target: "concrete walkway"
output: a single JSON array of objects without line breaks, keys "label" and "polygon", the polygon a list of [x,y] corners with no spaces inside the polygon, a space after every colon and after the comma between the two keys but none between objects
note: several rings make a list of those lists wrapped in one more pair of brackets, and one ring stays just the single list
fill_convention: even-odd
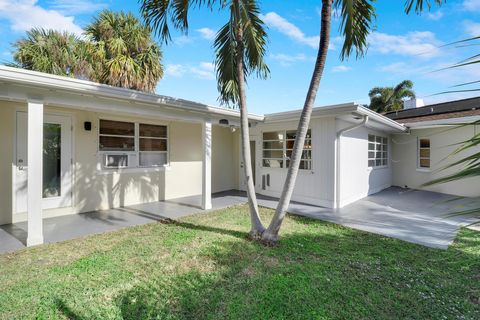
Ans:
[{"label": "concrete walkway", "polygon": [[[480,208],[480,199],[474,198],[467,198],[459,199],[453,196],[432,192],[391,187],[376,194],[367,197],[336,211],[331,209],[311,206],[296,203],[292,203],[289,208],[290,213],[327,221],[353,228],[435,248],[446,249],[454,240],[459,228],[480,220],[473,217],[458,216],[454,217],[448,217],[448,213],[457,212],[473,208]],[[258,204],[271,208],[276,208],[276,199],[261,199]]]},{"label": "concrete walkway", "polygon": [[[131,226],[140,225],[167,218],[173,219],[197,213],[208,212],[201,209],[201,196],[193,196],[158,202],[149,203],[102,211],[98,211],[79,214],[44,219],[44,239],[45,243],[50,243],[68,240],[92,234],[107,232]],[[5,225],[0,225],[0,253],[12,252],[25,247],[27,234],[27,222]],[[230,197],[230,192],[212,194],[212,210],[215,210],[246,202],[246,198],[241,196],[234,196]]]},{"label": "concrete walkway", "polygon": [[[339,210],[335,210],[293,202],[288,209],[290,213],[340,224],[345,226],[431,247],[445,249],[452,243],[460,226],[465,225],[477,220],[470,217],[445,217],[446,213],[480,207],[480,199],[456,199],[451,196],[432,192],[400,189],[393,187],[358,201]],[[200,196],[195,196],[166,201],[150,203],[109,210],[52,218],[44,219],[44,234],[46,243],[68,240],[91,234],[100,233],[131,226],[144,224],[164,218],[174,219],[195,213],[204,212],[200,207]],[[25,247],[26,237],[26,222],[0,226],[0,253],[9,252]],[[244,192],[236,191],[229,191],[212,195],[213,210],[243,203],[247,200]],[[258,195],[259,205],[275,209],[278,199]]]}]

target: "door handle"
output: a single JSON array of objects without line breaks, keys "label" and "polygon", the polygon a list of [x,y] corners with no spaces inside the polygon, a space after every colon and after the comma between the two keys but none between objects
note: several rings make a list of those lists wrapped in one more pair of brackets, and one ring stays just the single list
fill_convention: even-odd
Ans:
[{"label": "door handle", "polygon": [[19,159],[18,161],[17,168],[18,166],[18,170],[23,171],[24,169],[23,163],[23,159]]}]

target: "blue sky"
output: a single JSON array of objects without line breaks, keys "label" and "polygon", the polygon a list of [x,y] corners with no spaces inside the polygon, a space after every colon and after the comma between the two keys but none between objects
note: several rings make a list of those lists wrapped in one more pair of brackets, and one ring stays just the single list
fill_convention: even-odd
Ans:
[{"label": "blue sky", "polygon": [[[393,85],[405,79],[413,80],[417,95],[429,103],[472,96],[464,94],[431,95],[446,90],[458,83],[479,80],[480,67],[462,68],[433,72],[478,52],[478,46],[461,48],[440,46],[471,36],[480,35],[480,0],[450,0],[439,9],[435,8],[419,16],[413,14],[406,16],[403,11],[404,0],[376,1],[377,17],[375,30],[369,38],[369,49],[367,55],[359,60],[340,61],[339,56],[342,40],[338,32],[339,20],[334,18],[331,48],[316,103],[318,106],[348,102],[368,103],[368,92],[372,87]],[[247,92],[250,111],[260,114],[301,108],[306,94],[316,54],[319,29],[320,1],[302,0],[291,1],[263,0],[261,4],[262,17],[268,27],[269,40],[266,60],[271,70],[271,77],[267,80],[249,79]],[[157,87],[157,93],[217,105],[217,92],[213,64],[213,36],[227,18],[224,12],[192,11],[189,35],[174,34],[174,42],[163,48],[164,56],[165,75]],[[93,0],[0,0],[0,61],[5,62],[11,61],[11,44],[32,27],[40,27],[66,30],[79,34],[95,14],[104,9],[131,11],[138,16],[139,6],[138,1]]]}]

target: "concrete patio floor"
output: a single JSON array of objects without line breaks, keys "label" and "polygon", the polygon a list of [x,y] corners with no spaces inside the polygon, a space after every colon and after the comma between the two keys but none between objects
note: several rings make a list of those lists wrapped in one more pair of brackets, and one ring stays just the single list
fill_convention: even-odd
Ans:
[{"label": "concrete patio floor", "polygon": [[[288,209],[290,213],[340,224],[349,227],[431,247],[445,249],[452,243],[460,226],[476,221],[473,217],[445,217],[446,213],[480,207],[480,199],[456,199],[452,196],[431,192],[405,189],[393,187],[358,201],[339,210],[335,210],[293,202]],[[44,219],[44,235],[46,243],[68,240],[92,234],[105,232],[131,226],[144,224],[166,218],[174,219],[191,214],[205,212],[200,207],[200,196],[196,196],[165,201],[129,206],[121,208],[53,218]],[[27,226],[25,222],[0,226],[0,253],[11,252],[25,247]],[[233,190],[212,195],[213,210],[219,209],[246,202],[246,193]],[[259,205],[274,209],[277,203],[277,199],[258,195]]]}]

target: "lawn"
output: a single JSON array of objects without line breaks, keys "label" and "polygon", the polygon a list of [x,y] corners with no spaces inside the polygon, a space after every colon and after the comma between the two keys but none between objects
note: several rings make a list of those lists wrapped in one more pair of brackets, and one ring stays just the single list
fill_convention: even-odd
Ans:
[{"label": "lawn", "polygon": [[[0,255],[0,318],[75,319],[359,319],[480,319],[480,233],[465,229],[460,232],[453,246],[447,251],[432,249],[331,224],[288,215],[282,230],[282,239],[279,247],[267,248],[244,238],[249,225],[248,208],[243,205],[218,211],[187,217],[175,223],[154,223],[74,240],[27,249],[15,253]],[[261,209],[265,220],[273,214],[270,209]]]}]

